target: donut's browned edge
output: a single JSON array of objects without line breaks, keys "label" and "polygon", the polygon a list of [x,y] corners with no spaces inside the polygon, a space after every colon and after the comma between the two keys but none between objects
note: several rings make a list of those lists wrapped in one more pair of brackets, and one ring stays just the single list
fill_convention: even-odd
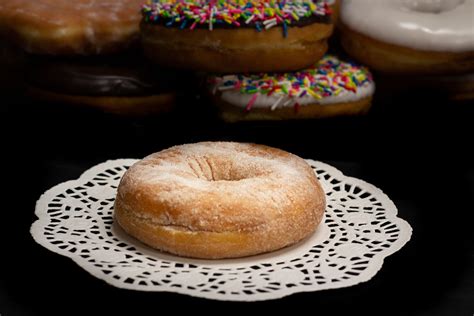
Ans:
[{"label": "donut's browned edge", "polygon": [[364,115],[370,110],[372,103],[372,97],[368,97],[355,101],[321,105],[319,104],[312,104],[301,106],[297,108],[291,107],[284,107],[271,110],[270,106],[267,108],[254,108],[246,112],[244,108],[235,106],[221,99],[217,96],[212,96],[213,104],[217,108],[219,116],[226,122],[251,121],[268,120],[286,120],[309,119],[315,119],[345,116]]},{"label": "donut's browned edge", "polygon": [[338,25],[341,40],[341,44],[348,54],[361,63],[365,64],[373,70],[386,73],[399,74],[416,74],[420,75],[439,74],[459,74],[470,73],[474,71],[474,52],[439,52],[418,50],[383,42],[369,37],[354,30],[340,22]]},{"label": "donut's browned edge", "polygon": [[161,65],[170,67],[220,73],[266,72],[273,71],[289,71],[298,70],[309,66],[320,60],[327,50],[327,39],[333,33],[333,24],[314,23],[301,27],[289,27],[287,37],[283,36],[282,28],[277,26],[265,31],[259,32],[252,28],[215,29],[211,31],[204,29],[189,30],[150,24],[141,22],[141,30],[145,54],[152,60]]},{"label": "donut's browned edge", "polygon": [[27,95],[34,100],[38,100],[57,105],[63,105],[94,108],[101,110],[105,112],[123,115],[140,115],[164,113],[171,111],[174,107],[176,97],[175,93],[170,92],[157,95],[121,97],[105,96],[84,96],[63,94],[29,86],[27,89]]}]

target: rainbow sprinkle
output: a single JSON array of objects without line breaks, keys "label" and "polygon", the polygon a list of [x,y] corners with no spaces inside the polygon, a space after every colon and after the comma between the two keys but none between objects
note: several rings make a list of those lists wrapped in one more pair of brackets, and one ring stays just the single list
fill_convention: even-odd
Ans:
[{"label": "rainbow sprinkle", "polygon": [[[208,82],[214,87],[215,91],[227,91],[229,90],[238,91],[243,94],[252,94],[251,104],[247,105],[246,110],[250,110],[258,95],[275,96],[279,97],[271,107],[272,111],[281,105],[287,106],[292,103],[295,108],[300,106],[296,100],[301,97],[310,96],[317,100],[332,96],[336,96],[345,91],[357,93],[357,89],[372,83],[373,79],[371,74],[366,67],[361,66],[351,62],[340,61],[336,56],[330,55],[325,55],[319,62],[312,67],[301,71],[291,73],[239,75],[228,75],[221,77],[211,77]],[[286,102],[282,103],[286,98]]]},{"label": "rainbow sprinkle", "polygon": [[284,35],[286,36],[288,27],[301,20],[313,17],[328,17],[331,13],[330,0],[150,0],[142,6],[142,11],[146,23],[162,23],[169,27],[178,27],[181,29],[188,28],[192,30],[197,27],[205,27],[212,31],[215,26],[224,27],[237,27],[249,25],[254,25],[258,31],[267,30],[277,25],[283,25]]}]

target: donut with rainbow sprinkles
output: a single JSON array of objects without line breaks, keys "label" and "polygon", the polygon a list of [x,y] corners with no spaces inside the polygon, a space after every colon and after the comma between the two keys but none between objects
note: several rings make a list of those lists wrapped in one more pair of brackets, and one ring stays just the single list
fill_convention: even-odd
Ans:
[{"label": "donut with rainbow sprinkles", "polygon": [[210,92],[221,117],[224,121],[233,122],[247,120],[277,120],[323,118],[337,116],[364,114],[370,109],[372,97],[375,90],[375,85],[371,74],[368,69],[352,62],[343,61],[332,55],[326,55],[319,62],[308,68],[296,72],[280,73],[266,73],[247,75],[238,74],[219,76],[212,76],[208,78]]},{"label": "donut with rainbow sprinkles", "polygon": [[309,66],[321,59],[327,50],[327,40],[333,32],[332,10],[335,2],[330,0],[226,0],[149,0],[142,8],[141,34],[145,53],[150,59],[160,65],[170,67],[218,73],[236,73],[298,70]]}]

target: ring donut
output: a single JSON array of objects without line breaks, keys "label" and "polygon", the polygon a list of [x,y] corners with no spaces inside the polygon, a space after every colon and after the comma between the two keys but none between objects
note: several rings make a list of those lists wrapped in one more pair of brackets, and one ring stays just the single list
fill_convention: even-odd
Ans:
[{"label": "ring donut", "polygon": [[75,58],[61,58],[57,56],[48,58],[44,56],[29,56],[26,71],[27,94],[33,99],[52,104],[77,106],[120,115],[135,115],[142,116],[150,114],[162,114],[170,111],[174,108],[178,73],[162,70],[156,71],[137,54],[120,54],[115,56],[111,55],[101,56],[90,56]]},{"label": "ring donut", "polygon": [[143,0],[37,0],[33,1],[27,0],[1,0],[0,5],[0,34],[12,40],[29,53],[56,55],[75,55],[80,54],[85,55],[111,53],[118,52],[138,42],[139,36],[140,6]]},{"label": "ring donut", "polygon": [[27,95],[34,100],[46,104],[77,106],[122,115],[144,115],[168,112],[174,108],[176,95],[173,76],[163,70],[149,67],[144,61],[141,51],[137,50],[139,42],[140,5],[143,0],[38,0],[34,1],[18,0],[1,0],[0,5],[0,36],[4,37],[27,53],[24,62]]},{"label": "ring donut", "polygon": [[444,75],[474,72],[474,31],[473,22],[474,0],[376,0],[346,0],[341,3],[340,16],[341,43],[348,54],[375,70],[386,73],[401,74],[415,74],[419,75],[438,74]]},{"label": "ring donut", "polygon": [[297,72],[283,73],[269,73],[246,75],[236,75],[214,76],[209,78],[211,97],[219,112],[220,117],[225,121],[232,122],[247,120],[278,120],[323,118],[348,115],[365,114],[370,108],[375,86],[372,76],[368,69],[351,62],[344,61],[333,55],[327,55],[312,67]]},{"label": "ring donut", "polygon": [[334,1],[322,0],[297,0],[277,1],[266,0],[260,1],[246,0],[213,1],[205,0],[188,0],[182,1],[166,0],[164,1],[149,1],[143,8],[143,19],[141,25],[142,38],[145,54],[152,60],[161,65],[217,73],[240,72],[288,71],[304,68],[318,61],[327,50],[327,40],[333,30],[331,14]]},{"label": "ring donut", "polygon": [[119,185],[114,208],[115,219],[125,231],[151,247],[181,256],[212,259],[248,256],[271,251],[293,244],[312,234],[321,221],[325,207],[325,195],[311,167],[302,159],[285,151],[261,145],[225,142],[204,142],[173,147],[151,155],[136,163],[124,174]]}]

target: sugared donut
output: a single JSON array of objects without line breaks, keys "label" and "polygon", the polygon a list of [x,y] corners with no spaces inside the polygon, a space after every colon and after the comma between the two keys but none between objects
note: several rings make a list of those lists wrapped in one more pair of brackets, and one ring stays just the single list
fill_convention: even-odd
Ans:
[{"label": "sugared donut", "polygon": [[441,74],[472,73],[474,69],[474,29],[473,22],[474,0],[346,0],[341,3],[340,18],[341,42],[348,54],[375,70],[388,73],[415,74]]},{"label": "sugared donut", "polygon": [[285,0],[281,1],[265,0],[258,1],[245,0],[214,1],[210,0],[164,0],[160,1],[150,1],[143,8],[143,18],[141,28],[144,49],[147,56],[160,65],[219,73],[235,72],[287,71],[300,69],[309,66],[321,58],[327,50],[327,39],[333,31],[330,6],[335,2],[330,0]]},{"label": "sugared donut", "polygon": [[0,33],[12,40],[28,52],[32,53],[60,55],[69,54],[75,55],[80,54],[89,54],[108,53],[120,51],[136,42],[139,38],[140,5],[143,0],[12,0],[1,0],[0,5]]},{"label": "sugared donut", "polygon": [[318,118],[366,113],[370,109],[372,96],[375,90],[375,85],[369,70],[354,63],[342,61],[334,55],[327,55],[312,67],[298,72],[248,75],[231,75],[210,77],[209,80],[212,97],[222,119],[231,122],[243,120],[278,120]]},{"label": "sugared donut", "polygon": [[151,155],[136,163],[124,174],[119,185],[114,208],[115,219],[126,232],[152,247],[167,252],[188,257],[217,259],[247,256],[272,251],[296,243],[313,233],[320,222],[325,208],[325,195],[311,167],[302,159],[285,151],[261,145],[225,142],[205,142],[172,147]]}]

